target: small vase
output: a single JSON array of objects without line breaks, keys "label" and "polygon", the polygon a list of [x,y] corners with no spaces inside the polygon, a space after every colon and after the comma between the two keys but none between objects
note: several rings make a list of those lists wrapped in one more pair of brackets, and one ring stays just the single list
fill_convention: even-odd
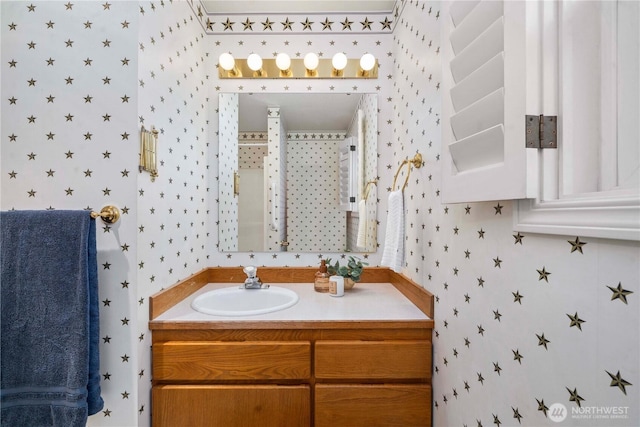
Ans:
[{"label": "small vase", "polygon": [[352,289],[354,287],[355,283],[351,278],[345,278],[344,283],[344,291]]}]

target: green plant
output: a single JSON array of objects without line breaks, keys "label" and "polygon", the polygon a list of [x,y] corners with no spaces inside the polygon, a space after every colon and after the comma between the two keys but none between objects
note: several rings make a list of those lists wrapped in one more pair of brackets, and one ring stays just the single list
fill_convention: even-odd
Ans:
[{"label": "green plant", "polygon": [[353,256],[349,256],[348,261],[346,265],[340,265],[338,259],[335,264],[331,264],[331,259],[327,258],[325,261],[327,266],[327,270],[330,275],[338,275],[352,280],[355,282],[359,282],[363,270],[365,265],[369,264],[361,261],[358,257]]}]

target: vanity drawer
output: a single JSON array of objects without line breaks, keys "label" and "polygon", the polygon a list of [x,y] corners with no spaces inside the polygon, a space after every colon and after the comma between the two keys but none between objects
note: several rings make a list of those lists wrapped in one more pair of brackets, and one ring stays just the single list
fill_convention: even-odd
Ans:
[{"label": "vanity drawer", "polygon": [[306,385],[289,386],[267,385],[225,386],[219,385],[166,385],[152,387],[152,418],[154,427],[196,426],[201,427],[245,427],[249,426],[272,427],[309,427],[311,416],[310,402],[311,398],[310,387]]},{"label": "vanity drawer", "polygon": [[310,342],[204,342],[171,341],[153,344],[153,381],[216,380],[247,380],[308,379],[311,374],[311,349]]},{"label": "vanity drawer", "polygon": [[341,385],[317,384],[315,388],[315,427],[354,426],[381,427],[426,427],[431,425],[431,405],[432,393],[431,386],[425,384],[403,385],[382,384],[378,385]]},{"label": "vanity drawer", "polygon": [[431,342],[419,340],[417,341],[316,341],[315,346],[315,378],[324,380],[361,379],[379,380],[392,379],[431,379]]}]

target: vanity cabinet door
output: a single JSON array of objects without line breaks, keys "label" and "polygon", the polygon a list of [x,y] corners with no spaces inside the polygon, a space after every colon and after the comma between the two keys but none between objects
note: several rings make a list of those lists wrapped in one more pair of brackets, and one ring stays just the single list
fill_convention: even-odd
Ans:
[{"label": "vanity cabinet door", "polygon": [[284,427],[309,427],[311,418],[310,413],[310,387],[306,385],[285,386],[271,385],[249,385],[245,386],[235,385],[166,385],[153,387],[152,392],[153,407],[152,422],[153,427],[195,426],[200,427]]},{"label": "vanity cabinet door", "polygon": [[315,384],[315,427],[359,426],[374,427],[426,427],[431,425],[431,403],[432,395],[431,386],[424,384],[387,384],[365,385]]}]

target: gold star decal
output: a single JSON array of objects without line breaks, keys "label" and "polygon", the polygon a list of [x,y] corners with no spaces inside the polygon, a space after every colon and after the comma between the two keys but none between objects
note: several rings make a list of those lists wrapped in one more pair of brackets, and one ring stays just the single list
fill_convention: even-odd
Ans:
[{"label": "gold star decal", "polygon": [[539,281],[543,280],[544,279],[548,284],[548,277],[551,273],[546,271],[544,265],[542,270],[537,270],[537,271],[539,274]]},{"label": "gold star decal", "polygon": [[615,376],[609,372],[605,371],[610,376],[612,380],[610,384],[611,387],[618,387],[626,396],[626,386],[631,386],[632,384],[622,378],[619,370]]},{"label": "gold star decal", "polygon": [[544,346],[545,349],[548,349],[547,345],[550,341],[545,338],[544,333],[541,335],[536,334],[536,336],[538,339],[538,346]]},{"label": "gold star decal", "polygon": [[523,297],[523,295],[519,294],[519,291],[516,291],[516,293],[511,292],[514,297],[514,302],[518,302],[520,304]]},{"label": "gold star decal", "polygon": [[380,21],[380,23],[382,26],[382,30],[389,29],[391,29],[391,25],[393,21],[390,21],[386,16],[384,21]]},{"label": "gold star decal", "polygon": [[66,9],[68,10],[72,10],[73,6],[73,4],[69,2],[66,4],[65,5]]},{"label": "gold star decal", "polygon": [[362,30],[369,29],[367,30],[371,30],[371,25],[373,22],[368,20],[368,17],[365,17],[365,21],[362,21],[360,22],[362,26]]},{"label": "gold star decal", "polygon": [[627,295],[628,295],[634,292],[633,291],[629,291],[622,288],[621,283],[620,281],[618,285],[615,289],[614,287],[607,286],[613,293],[611,299],[612,301],[616,299],[619,299],[626,304],[627,304]]},{"label": "gold star decal", "polygon": [[246,21],[243,23],[244,27],[243,31],[249,30],[253,31],[252,26],[254,23],[255,22],[250,21],[248,17],[247,17]]},{"label": "gold star decal", "polygon": [[522,241],[524,236],[519,232],[515,235],[513,235],[513,236],[515,240],[514,244],[518,244],[518,243],[522,245]]},{"label": "gold star decal", "polygon": [[547,415],[547,411],[550,409],[544,404],[544,400],[543,399],[541,400],[536,399],[536,400],[538,404],[538,411],[542,411],[544,414],[546,418]]},{"label": "gold star decal", "polygon": [[584,242],[580,242],[579,236],[578,238],[577,236],[575,241],[572,241],[568,240],[567,242],[571,244],[572,245],[571,249],[571,253],[577,251],[582,254],[584,252],[583,251],[582,247],[586,244],[588,243]]},{"label": "gold star decal", "polygon": [[272,31],[273,30],[272,27],[273,22],[268,19],[270,18],[267,18],[266,21],[262,22],[263,27],[263,31],[266,31],[267,29]]},{"label": "gold star decal", "polygon": [[521,424],[521,419],[524,417],[519,413],[519,409],[518,408],[514,408],[512,407],[513,414],[513,418],[516,418]]},{"label": "gold star decal", "polygon": [[498,362],[495,362],[493,363],[494,367],[494,372],[495,372],[499,375],[500,375],[502,368],[500,367]]},{"label": "gold star decal", "polygon": [[224,31],[229,30],[233,31],[233,30],[232,26],[236,23],[230,21],[228,17],[226,21],[226,22],[223,23],[224,27]]},{"label": "gold star decal", "polygon": [[568,388],[566,388],[570,395],[569,401],[574,402],[579,406],[577,407],[581,407],[581,401],[585,400],[577,393],[577,389],[575,387],[573,391],[572,391]]},{"label": "gold star decal", "polygon": [[283,25],[283,31],[288,29],[291,30],[292,30],[292,23],[289,19],[288,16],[285,21],[280,23]]},{"label": "gold star decal", "polygon": [[495,214],[493,215],[502,214],[502,208],[505,207],[499,204],[501,203],[499,203],[494,207],[495,211]]},{"label": "gold star decal", "polygon": [[13,30],[15,31],[17,27],[17,25],[16,24],[12,22],[13,23],[9,24],[9,29],[10,31]]},{"label": "gold star decal", "polygon": [[346,16],[344,22],[342,22],[343,27],[343,31],[347,29],[351,30],[351,25],[353,22],[354,21],[349,21],[347,17]]},{"label": "gold star decal", "polygon": [[323,27],[323,31],[328,29],[329,30],[333,29],[331,27],[331,26],[333,23],[333,21],[329,21],[328,17],[326,17],[324,21],[325,22],[322,22]]},{"label": "gold star decal", "polygon": [[580,319],[577,313],[577,312],[572,316],[569,314],[566,315],[571,319],[570,326],[571,327],[576,327],[580,330],[582,330],[581,328],[581,324],[587,321]]},{"label": "gold star decal", "polygon": [[303,31],[306,30],[312,30],[312,26],[313,22],[308,20],[310,19],[307,17],[304,22],[300,23],[303,25]]},{"label": "gold star decal", "polygon": [[512,352],[514,356],[514,360],[517,360],[521,365],[521,361],[523,358],[524,357],[520,354],[518,349],[514,350],[512,350]]},{"label": "gold star decal", "polygon": [[210,18],[207,18],[206,23],[206,29],[209,30],[213,30],[213,26],[215,22],[211,21]]}]

